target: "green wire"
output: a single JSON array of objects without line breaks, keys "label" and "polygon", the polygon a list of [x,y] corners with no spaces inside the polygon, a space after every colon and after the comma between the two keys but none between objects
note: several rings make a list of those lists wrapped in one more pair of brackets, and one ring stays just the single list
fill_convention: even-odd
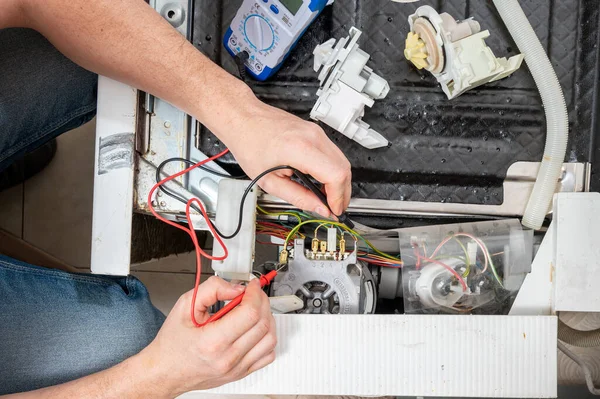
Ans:
[{"label": "green wire", "polygon": [[301,222],[293,229],[288,234],[286,238],[284,246],[286,247],[289,241],[299,230],[303,225],[314,223],[328,224],[339,227],[347,231],[352,235],[361,240],[368,246],[376,253],[390,260],[399,261],[400,259],[394,257],[379,250],[369,241],[355,231],[349,228],[345,225],[341,223],[333,221],[318,219],[313,220],[309,220]]},{"label": "green wire", "polygon": [[465,258],[467,267],[462,277],[464,278],[468,276],[470,272],[471,264],[467,249],[466,248],[462,242],[455,236],[456,237],[452,237],[455,239],[462,249],[465,255]]},{"label": "green wire", "polygon": [[493,262],[492,257],[489,250],[487,246],[483,240],[480,241],[485,249],[489,264],[493,274],[499,285],[503,288],[505,288],[504,287],[500,279],[495,266]]},{"label": "green wire", "polygon": [[270,212],[257,205],[257,209],[263,213],[270,216],[278,216],[284,215],[291,216],[295,217],[298,221],[298,223],[299,223],[303,222],[300,216],[294,212]]}]

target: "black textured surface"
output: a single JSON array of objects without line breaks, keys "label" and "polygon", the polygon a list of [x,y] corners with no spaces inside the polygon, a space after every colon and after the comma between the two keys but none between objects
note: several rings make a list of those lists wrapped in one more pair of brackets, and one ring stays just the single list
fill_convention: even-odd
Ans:
[{"label": "black textured surface", "polygon": [[[367,111],[364,120],[394,144],[389,149],[367,150],[324,125],[328,135],[347,155],[353,166],[353,197],[401,200],[497,204],[502,203],[502,182],[510,165],[518,161],[540,161],[545,140],[545,119],[538,92],[525,64],[511,77],[470,91],[451,101],[446,98],[436,81],[429,73],[416,71],[403,57],[404,39],[409,28],[407,18],[420,5],[428,4],[459,19],[473,16],[492,34],[487,43],[498,57],[516,55],[518,50],[490,0],[426,0],[411,4],[392,3],[388,0],[338,0],[313,23],[277,75],[267,83],[252,82],[251,86],[260,99],[306,119],[315,101],[318,82],[312,67],[312,51],[316,45],[332,37],[347,37],[350,26],[355,26],[363,31],[359,46],[371,55],[370,66],[391,84],[390,94]],[[598,114],[600,110],[598,88],[600,61],[599,48],[600,0],[521,0],[521,5],[548,52],[564,90],[570,117],[570,138],[566,161],[591,162],[600,155],[600,147],[595,137],[599,129]],[[195,0],[192,42],[213,60],[235,75],[236,65],[222,45],[222,38],[241,1]],[[223,145],[204,128],[201,133],[201,150],[210,155],[216,154]],[[600,189],[600,177],[594,173],[591,188]]]}]

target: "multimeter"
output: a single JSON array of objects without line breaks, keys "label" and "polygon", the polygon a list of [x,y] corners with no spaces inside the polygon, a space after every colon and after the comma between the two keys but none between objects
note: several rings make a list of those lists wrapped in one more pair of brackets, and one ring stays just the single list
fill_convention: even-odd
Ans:
[{"label": "multimeter", "polygon": [[306,29],[332,0],[244,0],[225,35],[223,43],[228,52],[233,56],[245,51],[249,56],[245,63],[248,72],[257,80],[264,81],[274,74],[280,67]]}]

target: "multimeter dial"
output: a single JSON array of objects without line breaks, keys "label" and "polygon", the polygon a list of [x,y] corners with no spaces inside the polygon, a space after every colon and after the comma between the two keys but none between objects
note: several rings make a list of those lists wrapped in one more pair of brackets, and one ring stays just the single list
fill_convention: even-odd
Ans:
[{"label": "multimeter dial", "polygon": [[259,51],[267,51],[273,47],[275,43],[275,35],[274,30],[270,23],[265,18],[260,15],[255,14],[247,17],[244,22],[244,32],[249,44]]}]

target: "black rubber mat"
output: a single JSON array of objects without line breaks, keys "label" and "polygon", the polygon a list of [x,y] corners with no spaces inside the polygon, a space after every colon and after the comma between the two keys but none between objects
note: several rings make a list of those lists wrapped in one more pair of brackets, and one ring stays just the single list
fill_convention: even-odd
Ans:
[{"label": "black rubber mat", "polygon": [[[510,165],[518,161],[540,161],[545,141],[545,118],[538,92],[525,64],[512,77],[477,88],[449,102],[432,75],[417,70],[403,58],[404,40],[409,29],[407,18],[418,6],[428,4],[459,19],[473,17],[492,33],[487,42],[497,56],[513,56],[518,50],[491,2],[487,0],[421,1],[409,4],[392,3],[388,0],[336,0],[311,26],[277,75],[266,83],[250,82],[258,97],[271,104],[294,113],[306,119],[315,101],[318,82],[312,67],[314,47],[332,37],[347,37],[350,26],[355,26],[364,32],[358,44],[371,55],[370,66],[390,83],[391,89],[387,97],[366,110],[364,120],[393,143],[389,149],[367,150],[324,125],[328,135],[347,155],[353,166],[353,197],[401,200],[497,204],[502,203],[502,182]],[[566,161],[591,162],[600,155],[600,146],[596,140],[600,125],[598,121],[600,106],[598,95],[600,68],[600,0],[521,0],[521,4],[551,58],[565,93],[570,119],[570,139]],[[222,38],[241,1],[195,0],[192,40],[198,48],[233,74],[237,74],[235,64],[222,45]],[[211,155],[221,150],[218,140],[204,128],[201,133],[201,150]],[[596,173],[591,180],[595,192],[600,188],[600,179]]]}]

